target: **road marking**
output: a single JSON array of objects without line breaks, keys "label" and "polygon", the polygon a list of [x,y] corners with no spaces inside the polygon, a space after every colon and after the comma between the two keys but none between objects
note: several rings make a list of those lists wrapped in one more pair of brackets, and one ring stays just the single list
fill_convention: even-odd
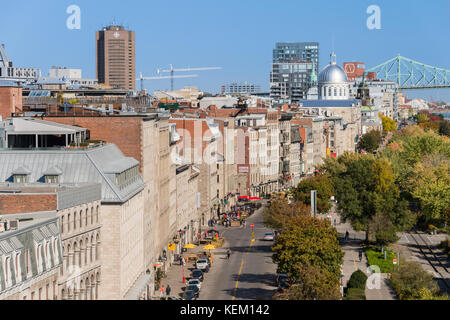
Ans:
[{"label": "road marking", "polygon": [[[238,288],[240,275],[241,275],[244,264],[244,258],[242,258],[242,260],[239,272],[237,278],[233,294],[232,301],[236,300],[235,299],[237,288]],[[250,246],[246,253],[248,253],[248,252],[253,245],[253,241],[250,245]]]}]

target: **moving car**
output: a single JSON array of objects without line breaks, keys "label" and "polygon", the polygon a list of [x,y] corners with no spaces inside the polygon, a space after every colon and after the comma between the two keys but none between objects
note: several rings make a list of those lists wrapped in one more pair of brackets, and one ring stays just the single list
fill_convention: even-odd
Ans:
[{"label": "moving car", "polygon": [[266,233],[264,236],[263,240],[266,241],[274,241],[274,234],[272,233]]},{"label": "moving car", "polygon": [[191,279],[197,279],[201,281],[203,281],[204,280],[203,271],[199,269],[196,269],[192,271],[192,275]]},{"label": "moving car", "polygon": [[200,280],[196,279],[192,279],[187,282],[187,286],[195,285],[196,286],[200,289],[201,289],[202,284]]},{"label": "moving car", "polygon": [[204,272],[208,272],[210,267],[208,259],[201,258],[196,261],[196,268],[203,271]]},{"label": "moving car", "polygon": [[188,291],[184,291],[181,295],[181,299],[184,300],[195,300],[197,299],[197,295],[193,292],[195,291],[186,290]]}]

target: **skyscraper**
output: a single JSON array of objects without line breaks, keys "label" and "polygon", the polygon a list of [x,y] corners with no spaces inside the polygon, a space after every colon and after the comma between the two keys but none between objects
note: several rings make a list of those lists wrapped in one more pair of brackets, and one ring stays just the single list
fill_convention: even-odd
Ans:
[{"label": "skyscraper", "polygon": [[274,105],[293,104],[303,99],[306,99],[308,90],[316,81],[317,76],[316,73],[319,68],[319,44],[316,42],[302,42],[300,43],[277,43],[273,53],[273,60],[271,76],[271,95]]},{"label": "skyscraper", "polygon": [[124,26],[108,26],[96,32],[96,52],[97,74],[98,82],[115,87],[136,91],[135,51],[135,32],[125,30]]}]

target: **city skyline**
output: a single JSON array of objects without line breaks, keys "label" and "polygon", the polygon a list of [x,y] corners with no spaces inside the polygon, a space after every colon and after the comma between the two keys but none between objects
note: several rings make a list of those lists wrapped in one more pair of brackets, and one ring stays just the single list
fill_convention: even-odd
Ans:
[{"label": "city skyline", "polygon": [[[390,3],[386,1],[377,1],[381,11],[381,30],[369,30],[365,23],[370,15],[365,12],[372,2],[362,1],[355,4],[340,4],[329,2],[319,4],[285,1],[277,7],[270,1],[244,3],[233,1],[222,4],[199,1],[195,9],[182,2],[175,2],[172,6],[162,3],[139,3],[139,10],[120,1],[90,3],[86,1],[48,1],[49,5],[19,2],[12,11],[12,4],[5,4],[5,10],[10,14],[0,22],[0,42],[5,44],[9,56],[15,66],[39,68],[44,76],[53,65],[71,68],[81,68],[86,77],[95,78],[95,32],[114,21],[136,32],[136,74],[142,73],[146,76],[156,76],[158,68],[167,68],[171,63],[176,67],[192,67],[221,66],[222,70],[203,73],[196,79],[178,79],[175,83],[176,89],[192,85],[203,91],[218,93],[223,83],[246,81],[260,85],[263,91],[268,91],[273,48],[277,42],[300,42],[317,41],[321,45],[319,72],[327,65],[333,46],[339,64],[356,61],[365,63],[367,67],[372,67],[391,59],[399,53],[411,59],[435,66],[450,69],[450,63],[443,53],[450,51],[450,44],[442,40],[442,31],[450,28],[450,23],[443,17],[450,7],[448,1],[437,1],[425,4],[419,1]],[[450,101],[450,89],[419,91],[405,91],[408,97]],[[73,3],[81,8],[81,30],[70,30],[65,26],[68,15],[65,10]],[[170,88],[170,80],[146,81],[145,86],[151,92]],[[420,18],[425,16],[434,16],[433,21]],[[342,21],[333,25],[328,21]],[[20,12],[20,21],[14,12]],[[15,29],[14,34],[9,33],[10,29]],[[35,19],[38,14],[41,18]]]}]

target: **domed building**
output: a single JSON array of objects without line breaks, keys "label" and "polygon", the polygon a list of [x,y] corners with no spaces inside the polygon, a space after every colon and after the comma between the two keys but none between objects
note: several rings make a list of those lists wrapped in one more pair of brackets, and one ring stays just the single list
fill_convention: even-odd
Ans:
[{"label": "domed building", "polygon": [[318,91],[320,100],[348,100],[349,98],[350,88],[346,74],[342,68],[336,64],[336,55],[333,53],[331,56],[331,60],[330,64],[323,69],[319,76]]},{"label": "domed building", "polygon": [[323,163],[323,158],[327,156],[337,157],[348,151],[354,152],[361,132],[361,101],[352,97],[350,91],[350,84],[345,72],[336,62],[336,55],[332,52],[330,64],[325,67],[320,73],[317,80],[317,86],[315,86],[311,78],[310,84],[313,86],[308,93],[308,99],[298,101],[298,110],[304,123],[311,128],[311,142],[312,146],[306,147],[313,151],[309,159],[307,160],[308,172],[313,168]]}]

